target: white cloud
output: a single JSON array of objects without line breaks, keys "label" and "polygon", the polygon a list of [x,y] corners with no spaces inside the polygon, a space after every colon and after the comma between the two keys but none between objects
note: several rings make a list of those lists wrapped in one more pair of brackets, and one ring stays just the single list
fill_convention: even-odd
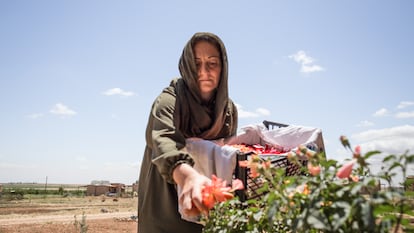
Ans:
[{"label": "white cloud", "polygon": [[[398,155],[402,155],[408,151],[408,154],[413,154],[414,150],[414,126],[410,125],[402,125],[404,126],[365,131],[352,136],[360,146],[362,153],[376,150],[382,152],[382,153],[371,157],[368,161],[372,173],[377,174],[383,170],[383,166],[389,167],[383,161],[384,157],[391,154]],[[404,179],[403,175],[401,170],[393,170],[395,176],[391,182],[392,186],[399,185]],[[414,175],[414,167],[411,163],[407,168],[407,175]]]},{"label": "white cloud", "polygon": [[374,123],[366,120],[362,121],[356,125],[359,127],[369,127],[374,125]]},{"label": "white cloud", "polygon": [[30,114],[26,117],[33,119],[37,119],[42,117],[45,115],[42,113],[32,113],[34,114]]},{"label": "white cloud", "polygon": [[105,95],[109,96],[116,95],[125,96],[127,97],[135,95],[135,93],[134,92],[126,91],[125,91],[120,88],[111,88],[113,89],[109,89],[102,93]]},{"label": "white cloud", "polygon": [[321,71],[324,69],[320,66],[316,65],[303,65],[302,64],[301,69],[300,71],[304,73],[309,73],[314,72]]},{"label": "white cloud", "polygon": [[395,117],[400,119],[405,118],[414,118],[414,111],[410,111],[412,112],[399,112],[395,114]]},{"label": "white cloud", "polygon": [[257,110],[256,108],[256,113],[257,113],[262,116],[268,116],[270,115],[270,111],[268,109],[262,108],[258,108]]},{"label": "white cloud", "polygon": [[304,73],[308,73],[320,71],[323,71],[324,69],[323,67],[314,64],[314,59],[306,54],[304,51],[301,50],[296,53],[289,56],[289,58],[293,59],[293,60],[301,65],[301,69],[300,71]]},{"label": "white cloud", "polygon": [[373,114],[374,117],[378,117],[385,116],[389,114],[389,112],[386,108],[382,108],[378,110]]},{"label": "white cloud", "polygon": [[294,54],[290,55],[289,58],[291,58],[295,60],[298,63],[307,65],[308,64],[312,64],[314,60],[313,59],[312,57],[305,55],[307,54],[303,51],[301,50]]},{"label": "white cloud", "polygon": [[404,125],[400,126],[375,130],[370,130],[362,132],[352,136],[352,138],[356,139],[361,146],[367,151],[376,150],[391,154],[399,154],[404,153],[407,149],[414,153],[414,126],[410,125]]},{"label": "white cloud", "polygon": [[77,113],[68,107],[61,103],[57,103],[50,111],[50,113],[57,115],[66,116],[73,116],[77,114]]},{"label": "white cloud", "polygon": [[[410,118],[414,118],[414,111],[410,111],[412,112],[399,112],[394,115],[394,117],[399,119]],[[385,116],[390,115],[390,113],[387,108],[382,108],[378,110],[372,115],[375,117],[381,117]],[[398,109],[402,109],[407,107],[414,103],[414,102],[401,102],[397,107]]]},{"label": "white cloud", "polygon": [[398,109],[402,109],[412,105],[414,105],[414,102],[410,101],[402,101],[402,103],[401,101],[397,107]]},{"label": "white cloud", "polygon": [[241,118],[253,118],[258,117],[258,114],[253,112],[249,112],[242,109],[238,109],[238,117]]},{"label": "white cloud", "polygon": [[269,110],[264,108],[258,108],[253,112],[244,110],[242,105],[236,104],[238,111],[238,117],[241,118],[255,118],[263,116],[268,116],[271,114]]}]

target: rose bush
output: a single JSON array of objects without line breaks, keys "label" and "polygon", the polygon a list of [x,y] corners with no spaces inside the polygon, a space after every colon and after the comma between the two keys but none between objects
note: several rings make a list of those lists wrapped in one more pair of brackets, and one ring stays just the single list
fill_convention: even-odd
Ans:
[{"label": "rose bush", "polygon": [[[414,203],[408,199],[404,190],[392,187],[391,182],[398,171],[406,178],[407,165],[414,163],[414,155],[409,155],[408,151],[401,155],[393,155],[385,156],[380,174],[374,174],[370,171],[368,161],[370,157],[380,155],[381,151],[372,151],[362,154],[359,146],[352,149],[347,137],[341,136],[341,141],[345,148],[351,152],[352,156],[349,161],[342,165],[335,160],[326,158],[324,153],[316,153],[303,146],[299,146],[298,150],[287,155],[289,160],[301,166],[304,175],[298,176],[285,176],[284,168],[277,168],[269,166],[269,162],[260,160],[257,156],[251,156],[250,161],[242,161],[239,165],[251,168],[258,178],[263,179],[263,184],[259,191],[263,194],[258,198],[242,202],[235,198],[216,204],[203,219],[205,223],[204,232],[336,232],[399,232],[403,227],[407,232],[414,229],[404,216],[413,215]],[[306,155],[308,159],[307,166],[302,166],[298,159]],[[381,189],[379,181],[388,183],[386,189]]]}]

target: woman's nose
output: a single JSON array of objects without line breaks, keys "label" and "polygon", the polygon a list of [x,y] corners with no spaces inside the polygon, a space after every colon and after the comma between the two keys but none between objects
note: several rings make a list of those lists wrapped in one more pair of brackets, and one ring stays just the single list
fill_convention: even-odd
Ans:
[{"label": "woman's nose", "polygon": [[205,75],[209,73],[209,69],[207,65],[207,64],[202,63],[202,64],[199,65],[198,72],[199,76]]}]

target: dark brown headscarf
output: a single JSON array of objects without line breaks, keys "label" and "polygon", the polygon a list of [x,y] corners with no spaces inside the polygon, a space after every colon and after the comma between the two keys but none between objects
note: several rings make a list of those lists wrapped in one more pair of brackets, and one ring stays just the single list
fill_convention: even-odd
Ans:
[{"label": "dark brown headscarf", "polygon": [[[174,80],[170,85],[175,86],[177,102],[176,107],[176,124],[185,137],[198,137],[210,140],[234,135],[237,129],[237,111],[235,106],[228,96],[228,63],[226,50],[223,43],[219,37],[211,33],[203,33],[195,33],[184,48],[179,63],[179,69],[182,78]],[[193,48],[195,44],[200,41],[206,41],[216,46],[220,52],[222,68],[220,81],[215,93],[209,103],[203,102],[200,94],[200,90],[197,81],[198,77]]]}]

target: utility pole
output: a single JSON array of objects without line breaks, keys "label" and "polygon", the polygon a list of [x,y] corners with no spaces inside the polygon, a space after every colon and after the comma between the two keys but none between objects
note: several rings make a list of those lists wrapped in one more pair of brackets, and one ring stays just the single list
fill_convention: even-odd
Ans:
[{"label": "utility pole", "polygon": [[46,176],[45,188],[44,192],[46,196],[47,193],[47,188],[48,176]]}]

